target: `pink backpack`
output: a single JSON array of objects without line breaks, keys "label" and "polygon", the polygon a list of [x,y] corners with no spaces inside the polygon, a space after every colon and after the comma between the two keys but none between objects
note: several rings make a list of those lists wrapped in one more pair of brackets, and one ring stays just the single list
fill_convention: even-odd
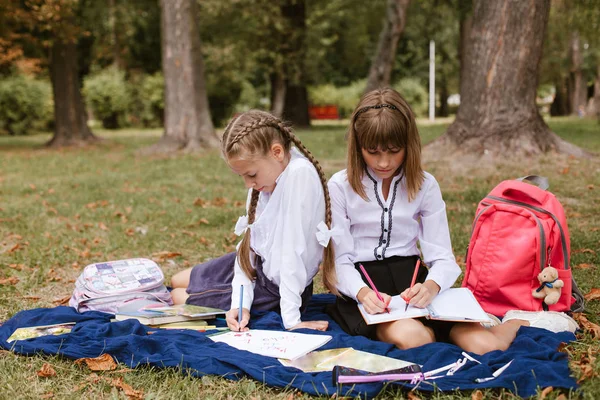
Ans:
[{"label": "pink backpack", "polygon": [[109,313],[114,313],[131,305],[136,305],[143,302],[161,303],[165,305],[172,305],[171,295],[164,284],[164,275],[159,266],[152,260],[140,258],[94,263],[85,267],[75,284],[75,289],[69,303],[73,307],[79,312],[90,311],[101,311]]},{"label": "pink backpack", "polygon": [[[462,286],[470,289],[486,312],[502,317],[509,310],[540,311],[544,310],[581,312],[584,307],[583,297],[572,277],[570,266],[570,239],[563,207],[553,194],[547,190],[548,182],[546,178],[535,176],[529,176],[515,180],[502,181],[479,203],[473,225],[471,239],[467,250],[465,275]],[[532,292],[541,286],[536,276],[547,266],[552,266],[558,270],[559,278],[565,283],[558,303],[548,306],[540,300],[533,297]],[[537,186],[523,182],[526,179]]]}]

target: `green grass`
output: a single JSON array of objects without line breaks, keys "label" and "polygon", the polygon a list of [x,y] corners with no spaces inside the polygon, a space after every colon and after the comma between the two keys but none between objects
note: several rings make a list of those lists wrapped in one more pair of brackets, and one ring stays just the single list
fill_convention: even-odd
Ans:
[{"label": "green grass", "polygon": [[[50,150],[42,147],[49,135],[25,137],[0,137],[0,279],[17,278],[16,284],[0,285],[0,321],[7,319],[20,310],[38,307],[53,307],[57,301],[71,295],[74,280],[84,266],[92,262],[138,256],[147,257],[166,251],[182,254],[159,262],[168,278],[179,270],[232,250],[235,240],[231,233],[237,217],[242,213],[245,191],[241,179],[230,172],[217,151],[202,154],[153,157],[137,156],[137,150],[155,142],[161,136],[159,131],[122,130],[117,132],[97,131],[106,141],[93,148]],[[469,239],[471,222],[478,201],[501,180],[533,173],[549,176],[552,190],[562,202],[567,213],[572,243],[574,274],[584,293],[600,285],[599,256],[600,228],[600,161],[546,156],[539,160],[524,160],[519,165],[503,166],[492,172],[479,171],[475,168],[467,174],[459,174],[442,166],[425,166],[439,180],[447,205],[454,249],[460,263]],[[105,379],[94,380],[89,371],[58,357],[21,357],[8,352],[0,352],[0,397],[39,398],[50,393],[56,398],[121,398],[126,397]],[[288,390],[271,389],[249,379],[233,382],[217,377],[195,378],[175,369],[162,370],[142,368],[134,371],[100,374],[104,378],[121,378],[135,389],[144,391],[145,398],[310,398]],[[343,125],[320,124],[311,130],[297,132],[302,140],[322,163],[328,175],[344,167],[345,146]],[[589,150],[600,153],[600,126],[594,121],[571,119],[552,119],[548,124],[562,137]],[[578,364],[591,347],[597,348],[597,341],[583,334],[577,342],[568,347],[574,377],[582,375]],[[427,143],[445,131],[447,124],[421,123],[422,142]],[[583,397],[591,399],[600,397],[600,378],[594,377],[582,381]],[[46,361],[54,366],[58,376],[40,379],[36,373]],[[598,324],[600,308],[597,301],[587,304],[587,319]],[[433,394],[434,399],[471,398],[471,393]],[[383,394],[379,398],[406,398],[405,392],[394,391]],[[592,365],[595,373],[600,373],[600,364],[594,358]],[[547,398],[558,398],[555,390]],[[593,348],[592,355],[597,356],[598,350]],[[512,398],[505,393],[499,398]],[[564,393],[569,398],[576,394]]]}]

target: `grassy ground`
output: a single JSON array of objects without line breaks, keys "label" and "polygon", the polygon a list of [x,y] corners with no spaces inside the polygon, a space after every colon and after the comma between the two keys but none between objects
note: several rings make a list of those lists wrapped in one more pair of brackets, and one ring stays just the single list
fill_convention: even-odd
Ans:
[{"label": "grassy ground", "polygon": [[[71,294],[74,280],[85,265],[97,261],[139,256],[157,259],[168,277],[181,269],[220,255],[233,248],[232,227],[241,213],[245,192],[241,179],[230,172],[217,153],[155,157],[136,157],[137,150],[155,142],[160,135],[158,131],[122,131],[115,132],[98,131],[99,135],[109,140],[94,148],[86,149],[48,150],[40,146],[50,137],[44,135],[13,138],[0,136],[0,322],[21,310],[58,305]],[[600,222],[600,162],[548,156],[540,160],[524,160],[518,165],[505,166],[490,172],[475,168],[467,174],[457,175],[441,165],[425,165],[439,180],[447,204],[454,249],[458,259],[462,263],[477,202],[497,183],[504,179],[535,173],[549,176],[552,189],[566,209],[571,237],[574,274],[584,293],[600,286]],[[120,377],[134,389],[143,391],[145,398],[309,398],[294,392],[271,389],[251,380],[233,382],[217,377],[191,378],[176,370],[141,369],[103,375],[101,380],[70,361],[52,357],[21,357],[0,350],[0,398],[122,398],[126,396],[113,379]],[[300,131],[299,136],[321,161],[329,175],[344,167],[344,127],[339,125],[318,125],[310,131]],[[600,387],[597,339],[584,332],[577,342],[567,347],[574,376],[582,379],[583,398],[593,399],[600,396]],[[594,121],[560,119],[550,121],[551,127],[564,138],[587,149],[600,153],[600,126]],[[424,143],[442,134],[447,124],[423,124],[420,128]],[[598,300],[588,303],[586,316],[591,322],[600,323]],[[40,378],[36,373],[44,363],[50,363],[56,371],[56,377]],[[437,399],[470,398],[471,392],[430,396]],[[406,398],[406,393],[388,392],[380,398]],[[512,398],[508,393],[495,393],[493,398]],[[538,397],[558,398],[557,390],[542,396]],[[493,392],[484,392],[483,396],[491,398]],[[567,398],[576,397],[574,393],[564,393]]]}]

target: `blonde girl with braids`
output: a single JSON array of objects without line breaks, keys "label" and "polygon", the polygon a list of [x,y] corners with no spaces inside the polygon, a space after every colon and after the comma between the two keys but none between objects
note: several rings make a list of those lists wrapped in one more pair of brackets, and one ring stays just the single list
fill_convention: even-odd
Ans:
[{"label": "blonde girl with braids", "polygon": [[[301,321],[301,312],[312,295],[313,279],[322,263],[324,284],[336,293],[334,254],[331,242],[331,210],[326,179],[318,162],[288,127],[282,121],[268,113],[260,111],[250,111],[233,118],[225,129],[222,140],[222,155],[232,171],[242,177],[248,190],[247,215],[240,217],[235,228],[236,235],[244,235],[235,252],[181,272],[172,277],[172,297],[176,304],[186,303],[228,309],[226,318],[229,328],[235,331],[247,331],[251,310],[277,310],[281,312],[283,325],[287,329],[307,328],[324,331],[328,326],[328,321]],[[238,311],[240,303],[240,292],[242,292],[243,315],[238,325]]]},{"label": "blonde girl with braids", "polygon": [[[400,295],[408,299],[411,306],[425,308],[438,293],[451,287],[461,272],[453,256],[445,206],[438,183],[432,175],[421,168],[421,145],[413,111],[399,93],[387,87],[365,94],[353,113],[348,133],[347,169],[334,174],[328,184],[331,197],[334,228],[343,231],[342,237],[335,241],[337,280],[337,289],[343,294],[329,310],[332,316],[348,334],[365,336],[393,344],[402,349],[412,348],[436,341],[452,342],[466,350],[480,354],[499,349],[504,351],[513,340],[519,327],[528,322],[516,320],[487,329],[476,323],[457,323],[416,319],[407,319],[367,326],[358,309],[357,302],[362,303],[368,314],[384,313],[392,295]],[[359,267],[362,264],[382,296],[383,302],[369,286]],[[416,284],[410,289],[413,272],[418,259],[422,260]]]}]

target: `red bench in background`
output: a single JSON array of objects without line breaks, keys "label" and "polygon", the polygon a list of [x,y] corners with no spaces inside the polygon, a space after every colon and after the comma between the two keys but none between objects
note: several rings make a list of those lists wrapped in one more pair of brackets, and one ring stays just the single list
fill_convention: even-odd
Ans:
[{"label": "red bench in background", "polygon": [[335,120],[339,119],[338,109],[337,105],[322,105],[320,106],[309,106],[309,111],[310,119],[315,120]]}]

